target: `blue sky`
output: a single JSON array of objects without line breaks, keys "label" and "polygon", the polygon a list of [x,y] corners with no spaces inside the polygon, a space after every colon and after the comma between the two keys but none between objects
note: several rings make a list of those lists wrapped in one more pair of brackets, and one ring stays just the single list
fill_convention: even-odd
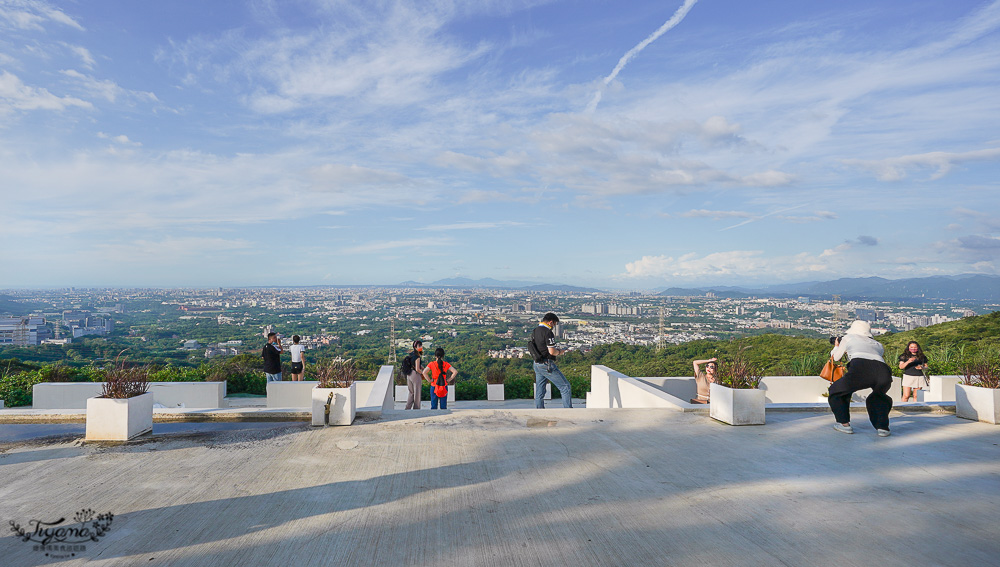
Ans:
[{"label": "blue sky", "polygon": [[814,2],[717,0],[649,2],[505,0],[168,2],[0,0],[0,266],[0,287],[64,286],[192,286],[385,284],[460,276],[557,282],[634,290],[666,285],[755,284],[869,276],[895,278],[1000,271],[1000,2],[940,0]]}]

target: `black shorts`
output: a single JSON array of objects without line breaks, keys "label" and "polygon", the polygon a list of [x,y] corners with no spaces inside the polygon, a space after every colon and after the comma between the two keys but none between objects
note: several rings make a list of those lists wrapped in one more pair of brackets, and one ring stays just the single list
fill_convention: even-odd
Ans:
[{"label": "black shorts", "polygon": [[302,362],[291,362],[291,374],[300,374],[303,372],[304,366]]}]

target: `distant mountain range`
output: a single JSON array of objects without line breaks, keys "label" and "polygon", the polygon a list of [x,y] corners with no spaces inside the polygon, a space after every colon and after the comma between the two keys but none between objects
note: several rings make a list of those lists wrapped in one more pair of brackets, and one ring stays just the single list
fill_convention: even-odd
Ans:
[{"label": "distant mountain range", "polygon": [[992,302],[1000,302],[1000,276],[966,274],[955,276],[938,276],[892,280],[879,277],[859,278],[844,278],[832,281],[762,286],[754,288],[729,286],[710,286],[702,288],[667,288],[659,295],[670,296],[699,296],[711,291],[719,297],[739,297],[754,296],[787,297],[803,296],[810,297],[829,297],[836,294],[845,299],[898,300],[938,300]]},{"label": "distant mountain range", "polygon": [[554,291],[582,293],[593,293],[602,291],[597,289],[561,284],[553,284],[513,280],[498,280],[491,278],[472,279],[463,277],[445,278],[431,283],[423,283],[412,281],[403,282],[398,286],[405,287],[447,287],[480,288],[514,289],[539,292]]}]

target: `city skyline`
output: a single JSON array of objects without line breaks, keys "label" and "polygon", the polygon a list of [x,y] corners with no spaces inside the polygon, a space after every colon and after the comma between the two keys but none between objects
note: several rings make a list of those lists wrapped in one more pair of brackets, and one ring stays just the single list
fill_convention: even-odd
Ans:
[{"label": "city skyline", "polygon": [[766,7],[728,0],[614,3],[529,0],[463,2],[229,2],[150,5],[0,0],[0,189],[0,233],[6,238],[0,287],[390,285],[460,276],[625,289],[765,284],[873,276],[894,279],[967,273],[1000,274],[999,172],[1000,152],[1000,2],[767,3]]}]

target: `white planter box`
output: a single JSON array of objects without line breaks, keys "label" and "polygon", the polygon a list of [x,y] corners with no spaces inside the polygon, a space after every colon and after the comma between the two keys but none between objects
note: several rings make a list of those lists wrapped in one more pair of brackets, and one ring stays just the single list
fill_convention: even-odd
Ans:
[{"label": "white planter box", "polygon": [[[544,400],[552,400],[552,386],[551,382],[546,382],[545,389]],[[533,385],[533,398],[537,391],[537,383]]]},{"label": "white planter box", "polygon": [[[312,426],[325,426],[325,407],[329,400],[331,405],[328,425],[351,425],[356,415],[356,388],[354,384],[347,388],[323,388],[315,387],[312,391]],[[329,398],[332,393],[333,397]]]},{"label": "white planter box", "polygon": [[710,387],[710,416],[714,419],[733,425],[761,425],[765,423],[765,391],[757,389],[734,389],[712,383]]},{"label": "white planter box", "polygon": [[395,387],[395,401],[404,403],[407,401],[409,393],[408,390],[408,386],[404,385],[403,386],[397,385]]},{"label": "white planter box", "polygon": [[487,384],[487,393],[488,401],[505,401],[504,384]]},{"label": "white planter box", "polygon": [[955,396],[957,417],[994,424],[1000,423],[1000,390],[989,388],[956,384]]},{"label": "white planter box", "polygon": [[148,393],[127,399],[120,399],[95,397],[87,399],[86,428],[86,440],[127,440],[151,431],[153,420],[153,393]]}]

